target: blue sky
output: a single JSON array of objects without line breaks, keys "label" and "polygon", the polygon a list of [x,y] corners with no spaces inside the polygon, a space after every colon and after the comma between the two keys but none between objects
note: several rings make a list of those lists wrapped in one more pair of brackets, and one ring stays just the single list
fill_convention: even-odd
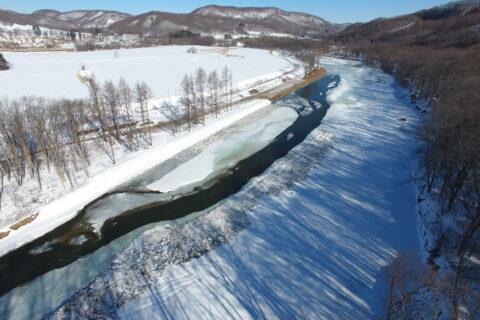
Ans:
[{"label": "blue sky", "polygon": [[217,1],[171,0],[167,1],[161,0],[87,0],[77,1],[55,0],[0,0],[0,9],[17,11],[23,13],[29,13],[41,9],[54,9],[60,11],[67,11],[79,9],[107,9],[136,14],[154,10],[181,13],[187,13],[199,7],[211,4],[241,6],[273,6],[286,10],[304,12],[316,15],[332,22],[342,23],[349,22],[363,22],[379,17],[389,17],[401,14],[409,13],[449,2],[449,0],[345,0],[260,0],[254,1],[250,0],[244,1],[235,0],[225,1]]}]

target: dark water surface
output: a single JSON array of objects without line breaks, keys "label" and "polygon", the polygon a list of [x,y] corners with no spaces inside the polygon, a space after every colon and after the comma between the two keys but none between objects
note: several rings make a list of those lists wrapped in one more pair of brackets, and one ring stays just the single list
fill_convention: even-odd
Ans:
[{"label": "dark water surface", "polygon": [[[280,100],[279,104],[295,95],[305,99],[309,102],[295,109],[299,115],[295,122],[276,137],[271,143],[261,150],[240,162],[209,184],[190,193],[173,199],[155,203],[122,213],[106,221],[102,227],[100,234],[93,232],[92,228],[84,219],[86,208],[74,218],[41,237],[7,254],[0,258],[0,296],[16,287],[54,269],[63,267],[109,243],[114,240],[142,226],[156,222],[177,219],[208,208],[222,200],[236,193],[253,178],[260,175],[278,159],[283,157],[293,148],[302,142],[310,132],[319,126],[329,107],[326,97],[328,90],[335,88],[340,80],[339,76],[333,75],[329,75],[311,84]],[[72,244],[70,240],[82,236],[86,240],[81,244]],[[39,247],[48,247],[48,250],[34,254],[30,252]]]}]

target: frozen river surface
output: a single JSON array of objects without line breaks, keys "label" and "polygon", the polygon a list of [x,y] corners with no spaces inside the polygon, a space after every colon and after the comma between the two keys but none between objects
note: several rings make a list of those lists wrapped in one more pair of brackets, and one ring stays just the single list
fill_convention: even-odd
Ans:
[{"label": "frozen river surface", "polygon": [[[102,314],[105,318],[142,319],[289,319],[293,318],[332,319],[341,316],[346,319],[371,318],[380,312],[384,285],[382,269],[389,264],[398,250],[416,250],[418,246],[414,215],[415,199],[410,174],[416,163],[413,151],[417,148],[413,127],[418,116],[413,108],[402,99],[407,93],[400,90],[389,76],[342,60],[324,59],[323,63],[330,72],[341,77],[340,85],[332,88],[328,95],[331,106],[321,124],[285,155],[273,162],[265,172],[252,178],[239,190],[210,209],[198,212],[170,227],[163,223],[143,227],[115,240],[94,253],[63,268],[48,273],[0,298],[0,313],[6,319],[26,319],[39,318],[53,310],[48,316],[56,319],[92,313]],[[296,110],[307,113],[318,106],[315,101],[291,97],[285,102],[297,105]],[[209,164],[195,182],[203,181],[215,167],[208,157],[197,163]],[[318,87],[308,86],[299,95],[319,95]],[[297,138],[292,132],[284,132],[285,145]],[[200,155],[184,163],[186,169],[204,156]],[[407,126],[398,119],[402,117],[410,119]],[[75,296],[69,298],[76,290],[83,287]],[[197,259],[188,259],[208,251]],[[225,240],[210,239],[211,235]],[[105,271],[89,282],[100,271]]]}]

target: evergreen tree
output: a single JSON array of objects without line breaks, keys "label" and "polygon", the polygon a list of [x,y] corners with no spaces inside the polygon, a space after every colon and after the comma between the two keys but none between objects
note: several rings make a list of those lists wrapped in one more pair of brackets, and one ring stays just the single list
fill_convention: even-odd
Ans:
[{"label": "evergreen tree", "polygon": [[38,25],[34,25],[32,26],[33,32],[36,36],[40,36],[41,35],[41,31]]},{"label": "evergreen tree", "polygon": [[8,70],[10,67],[9,63],[6,60],[0,52],[0,70]]}]

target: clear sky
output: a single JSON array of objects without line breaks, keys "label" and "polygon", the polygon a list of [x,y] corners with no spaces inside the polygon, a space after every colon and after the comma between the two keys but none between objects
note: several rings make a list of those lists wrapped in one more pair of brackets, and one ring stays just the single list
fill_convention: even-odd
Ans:
[{"label": "clear sky", "polygon": [[290,11],[295,11],[313,14],[332,22],[340,23],[351,22],[365,22],[378,17],[390,17],[432,7],[450,2],[449,0],[275,0],[252,0],[242,1],[238,0],[222,1],[212,0],[208,1],[180,0],[84,0],[77,1],[64,0],[0,0],[0,9],[28,13],[41,9],[52,9],[60,11],[68,11],[80,9],[102,9],[114,10],[134,14],[138,14],[154,10],[178,13],[188,13],[199,7],[212,4],[238,6],[242,7],[249,6],[265,7],[271,6]]}]

